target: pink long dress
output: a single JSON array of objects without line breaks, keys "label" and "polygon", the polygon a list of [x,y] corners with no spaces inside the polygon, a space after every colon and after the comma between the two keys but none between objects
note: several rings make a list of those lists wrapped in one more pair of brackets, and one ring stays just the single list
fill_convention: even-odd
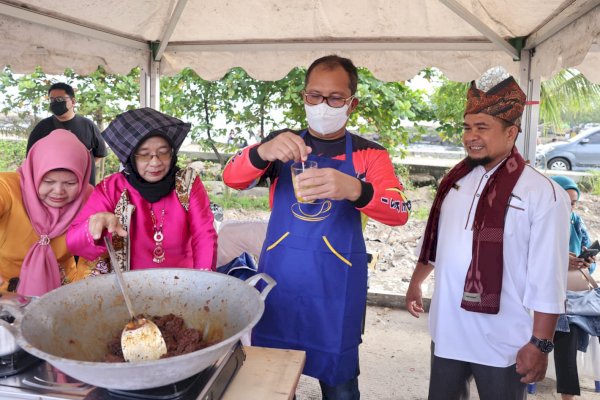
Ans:
[{"label": "pink long dress", "polygon": [[[163,268],[170,267],[215,270],[216,261],[217,235],[213,225],[213,215],[210,208],[208,195],[199,177],[194,180],[189,197],[189,207],[186,211],[175,190],[155,203],[149,203],[130,185],[120,172],[108,177],[98,184],[86,204],[68,230],[66,239],[68,248],[72,253],[93,261],[106,254],[105,245],[100,241],[94,241],[88,231],[88,221],[91,216],[99,212],[113,212],[125,189],[128,193],[129,201],[135,208],[132,215],[129,235],[131,242],[131,269]],[[153,252],[156,246],[153,238],[156,227],[161,226],[164,238],[162,244],[165,260],[159,263],[153,261]],[[151,207],[154,212],[156,223],[152,222]]]}]

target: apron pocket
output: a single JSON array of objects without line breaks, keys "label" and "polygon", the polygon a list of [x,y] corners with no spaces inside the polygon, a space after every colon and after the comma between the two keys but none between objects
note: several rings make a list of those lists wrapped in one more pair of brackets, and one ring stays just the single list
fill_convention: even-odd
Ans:
[{"label": "apron pocket", "polygon": [[324,242],[331,252],[339,259],[346,264],[351,267],[353,265],[352,264],[349,260],[344,257],[333,247],[329,241],[326,236],[322,236],[322,238]]},{"label": "apron pocket", "polygon": [[289,231],[284,234],[278,239],[266,248],[266,251],[269,251],[273,249],[283,241],[290,233]]}]

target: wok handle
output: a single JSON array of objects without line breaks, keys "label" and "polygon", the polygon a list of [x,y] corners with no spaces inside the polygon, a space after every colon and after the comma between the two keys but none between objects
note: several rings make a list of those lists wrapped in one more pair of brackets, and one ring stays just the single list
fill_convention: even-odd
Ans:
[{"label": "wok handle", "polygon": [[[19,337],[20,327],[20,322],[23,316],[22,306],[17,306],[5,303],[0,303],[0,327],[3,327],[11,333],[15,338]],[[8,316],[14,318],[13,323],[9,322],[3,318]]]},{"label": "wok handle", "polygon": [[267,283],[267,286],[265,286],[260,294],[260,298],[264,301],[266,297],[269,293],[277,284],[275,280],[267,274],[263,273],[259,273],[245,280],[247,284],[254,287],[258,281],[262,280],[261,279]]}]

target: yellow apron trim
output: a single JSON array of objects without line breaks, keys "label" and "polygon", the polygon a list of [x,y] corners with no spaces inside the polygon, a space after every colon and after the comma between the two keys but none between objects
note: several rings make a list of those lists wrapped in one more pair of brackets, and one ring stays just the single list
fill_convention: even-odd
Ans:
[{"label": "yellow apron trim", "polygon": [[267,251],[269,251],[273,249],[275,247],[283,240],[289,235],[289,232],[286,232],[286,233],[279,238],[279,239],[269,246],[267,247]]},{"label": "yellow apron trim", "polygon": [[345,258],[335,250],[326,237],[327,236],[322,236],[322,238],[327,246],[333,254],[337,256],[341,261],[345,263],[349,266],[351,267],[352,265],[352,263],[348,260]]}]

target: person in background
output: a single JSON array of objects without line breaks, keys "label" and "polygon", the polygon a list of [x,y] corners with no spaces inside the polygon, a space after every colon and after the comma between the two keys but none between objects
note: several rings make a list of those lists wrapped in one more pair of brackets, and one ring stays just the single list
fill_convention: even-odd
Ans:
[{"label": "person in background", "polygon": [[68,251],[65,240],[66,230],[93,190],[88,182],[91,171],[91,162],[87,150],[70,132],[58,128],[34,144],[17,172],[0,172],[0,292],[16,292],[29,296],[40,296],[62,285],[83,278],[82,274],[78,271],[73,255]]},{"label": "person in background", "polygon": [[[358,385],[359,366],[358,347],[361,340],[361,324],[366,305],[367,285],[367,255],[361,227],[361,213],[388,225],[396,226],[405,224],[409,216],[410,204],[403,195],[403,187],[396,177],[388,152],[379,145],[347,131],[346,126],[349,116],[357,107],[359,101],[356,96],[358,78],[356,66],[348,59],[332,55],[315,60],[307,71],[302,94],[309,128],[298,132],[286,129],[274,132],[260,142],[242,150],[227,163],[223,175],[224,184],[236,189],[248,189],[261,179],[270,179],[270,197],[272,210],[259,262],[259,272],[266,272],[278,282],[266,299],[264,315],[253,331],[252,343],[259,346],[305,350],[307,355],[304,373],[319,380],[324,399],[356,399],[360,397]],[[307,168],[293,179],[290,165],[295,161]],[[307,169],[313,161],[319,168]],[[295,196],[294,184],[299,192]]]},{"label": "person in background", "polygon": [[28,139],[26,151],[29,152],[34,143],[46,136],[55,129],[64,129],[71,132],[84,144],[92,159],[92,169],[89,182],[94,186],[96,179],[95,163],[108,154],[104,142],[100,136],[100,131],[94,122],[75,113],[76,100],[73,88],[68,84],[59,82],[50,86],[48,93],[50,104],[50,110],[53,115],[40,121],[33,129]]},{"label": "person in background", "polygon": [[[556,373],[556,382],[557,392],[561,394],[562,400],[569,400],[580,395],[580,389],[577,365],[577,349],[585,349],[589,340],[588,334],[598,332],[588,332],[585,324],[580,324],[582,317],[573,317],[569,315],[561,315],[554,337],[554,357]],[[564,176],[555,176],[551,178],[560,185],[569,195],[571,202],[571,218],[569,242],[569,259],[568,264],[569,274],[573,274],[574,279],[593,279],[590,275],[595,269],[595,258],[583,259],[578,257],[591,243],[588,232],[582,219],[575,211],[576,205],[580,197],[580,191],[577,185],[571,178]],[[569,279],[567,290],[580,290],[576,287],[570,287],[572,280]],[[584,277],[579,270],[586,270],[589,274]]]},{"label": "person in background", "polygon": [[544,379],[557,318],[565,309],[568,228],[570,209],[568,196],[558,185],[527,165],[515,146],[526,98],[516,81],[501,69],[495,68],[469,87],[464,118],[463,144],[468,155],[443,178],[433,203],[421,245],[418,262],[410,282],[406,297],[407,310],[417,318],[423,311],[421,284],[435,267],[435,286],[429,313],[432,354],[429,400],[469,399],[470,381],[474,379],[481,399],[521,400],[526,398],[526,384]]},{"label": "person in background", "polygon": [[95,275],[112,271],[102,237],[108,233],[111,237],[122,269],[127,267],[129,257],[131,269],[173,267],[215,270],[217,237],[213,224],[213,218],[207,193],[197,172],[193,168],[180,169],[177,165],[177,153],[190,129],[190,124],[148,108],[129,110],[117,116],[102,135],[124,166],[124,170],[108,177],[98,184],[86,205],[74,221],[67,234],[67,245],[73,253],[94,261],[90,265],[89,274]]}]

